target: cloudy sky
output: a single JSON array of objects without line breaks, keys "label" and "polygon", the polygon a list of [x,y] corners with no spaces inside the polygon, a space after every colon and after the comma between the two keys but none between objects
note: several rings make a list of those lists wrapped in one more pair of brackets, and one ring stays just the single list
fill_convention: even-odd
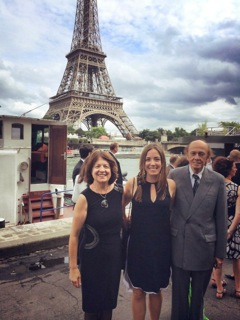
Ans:
[{"label": "cloudy sky", "polygon": [[[116,95],[123,98],[124,110],[138,130],[163,128],[172,130],[176,127],[181,127],[190,132],[206,121],[209,127],[217,127],[220,121],[240,121],[240,0],[233,0],[98,0],[99,19],[102,47],[107,56],[106,64]],[[0,114],[20,115],[41,105],[27,116],[43,117],[48,109],[49,98],[57,93],[67,62],[65,56],[70,50],[75,18],[76,0],[0,0],[0,41]],[[118,131],[109,124],[107,129],[112,132]]]}]

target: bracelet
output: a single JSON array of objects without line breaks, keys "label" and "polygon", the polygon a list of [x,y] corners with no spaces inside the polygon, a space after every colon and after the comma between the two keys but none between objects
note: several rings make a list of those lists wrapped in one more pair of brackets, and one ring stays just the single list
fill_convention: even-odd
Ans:
[{"label": "bracelet", "polygon": [[70,270],[78,269],[78,267],[69,267]]},{"label": "bracelet", "polygon": [[233,232],[229,230],[227,230],[227,234],[232,234]]}]

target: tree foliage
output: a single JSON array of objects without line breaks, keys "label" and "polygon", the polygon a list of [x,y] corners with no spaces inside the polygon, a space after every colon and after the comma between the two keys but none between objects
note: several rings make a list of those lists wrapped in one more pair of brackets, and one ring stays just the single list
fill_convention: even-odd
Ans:
[{"label": "tree foliage", "polygon": [[139,136],[146,141],[150,141],[153,142],[160,139],[161,136],[158,130],[156,130],[152,131],[148,129],[145,129],[139,133]]},{"label": "tree foliage", "polygon": [[75,132],[79,137],[83,137],[86,136],[86,132],[81,128],[78,128]]},{"label": "tree foliage", "polygon": [[168,139],[168,141],[176,140],[180,137],[188,136],[190,135],[186,130],[182,128],[177,127],[176,126],[175,131],[172,132],[171,130],[166,130],[162,128],[158,128],[157,130],[153,130],[145,129],[140,132],[139,135],[141,138],[147,141],[152,141],[152,142],[156,141],[160,141],[162,135],[167,135]]},{"label": "tree foliage", "polygon": [[[198,124],[198,128],[195,129],[189,133],[185,129],[178,127],[175,128],[174,131],[168,130],[162,129],[164,128],[159,128],[155,130],[145,129],[139,132],[139,137],[147,141],[155,142],[156,141],[161,141],[161,136],[167,135],[169,141],[177,141],[179,137],[194,136],[198,135],[203,136],[208,132],[208,124],[206,120],[202,123]],[[68,127],[68,133],[77,133],[79,137],[87,137],[87,139],[98,138],[103,135],[109,136],[104,127],[98,126],[100,127],[92,127],[89,131],[85,131],[80,128],[76,130],[73,129],[73,127]],[[236,122],[228,122],[222,121],[217,124],[226,130],[229,130],[229,128],[236,128],[239,132],[240,128],[240,123]]]},{"label": "tree foliage", "polygon": [[219,123],[219,125],[226,129],[230,128],[234,128],[235,127],[236,129],[240,129],[240,123],[236,122],[232,121],[234,122],[227,122],[223,121]]},{"label": "tree foliage", "polygon": [[204,136],[206,132],[207,134],[208,130],[208,126],[207,121],[202,122],[204,123],[198,124],[197,135],[200,136]]},{"label": "tree foliage", "polygon": [[68,134],[75,134],[76,133],[74,128],[72,127],[74,126],[68,126],[67,129]]},{"label": "tree foliage", "polygon": [[98,126],[100,127],[93,127],[88,131],[84,134],[89,138],[98,138],[103,135],[108,136],[109,136],[104,127]]},{"label": "tree foliage", "polygon": [[85,132],[82,128],[74,129],[74,127],[72,126],[68,126],[67,130],[68,132],[68,134],[76,134],[80,137],[84,137],[85,136]]}]

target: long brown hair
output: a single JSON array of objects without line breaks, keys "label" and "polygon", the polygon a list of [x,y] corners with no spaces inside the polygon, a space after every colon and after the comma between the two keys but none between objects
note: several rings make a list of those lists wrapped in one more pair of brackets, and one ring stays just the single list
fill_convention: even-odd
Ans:
[{"label": "long brown hair", "polygon": [[139,163],[138,184],[135,197],[136,201],[141,202],[142,200],[142,184],[146,183],[145,161],[146,161],[147,154],[150,150],[154,149],[158,152],[161,159],[161,169],[157,179],[156,187],[157,197],[160,199],[164,199],[166,195],[167,185],[166,164],[166,160],[164,152],[160,145],[156,143],[152,143],[145,146],[141,154],[140,160]]}]

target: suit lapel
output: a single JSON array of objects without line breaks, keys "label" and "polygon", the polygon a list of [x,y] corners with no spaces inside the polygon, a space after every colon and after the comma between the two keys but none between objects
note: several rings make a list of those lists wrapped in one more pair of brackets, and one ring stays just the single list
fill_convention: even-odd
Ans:
[{"label": "suit lapel", "polygon": [[190,207],[193,200],[193,194],[191,181],[188,167],[186,167],[186,169],[182,179],[183,179],[183,189],[182,189],[184,193],[186,200]]},{"label": "suit lapel", "polygon": [[116,158],[114,154],[110,151],[109,152],[114,159],[116,160]]},{"label": "suit lapel", "polygon": [[194,212],[196,211],[203,201],[208,193],[211,186],[213,182],[210,178],[209,175],[208,171],[205,167],[199,186],[197,191],[194,197],[192,192],[192,198],[191,196],[192,201],[191,205],[187,219],[189,219]]}]

